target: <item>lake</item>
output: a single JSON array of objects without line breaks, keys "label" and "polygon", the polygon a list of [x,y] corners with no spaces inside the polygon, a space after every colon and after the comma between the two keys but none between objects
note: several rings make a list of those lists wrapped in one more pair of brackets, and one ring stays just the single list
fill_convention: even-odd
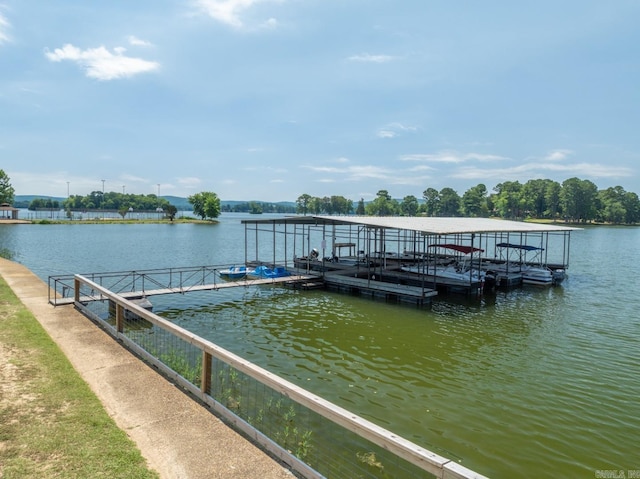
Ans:
[{"label": "lake", "polygon": [[[184,327],[400,435],[490,477],[611,477],[602,474],[640,474],[640,346],[640,282],[635,275],[640,241],[640,228],[594,227],[572,233],[569,275],[560,287],[524,287],[473,300],[443,296],[427,307],[399,305],[321,291],[295,291],[282,288],[238,288],[232,291],[154,299],[154,311]],[[249,215],[223,215],[218,225],[182,224],[0,225],[0,248],[46,281],[49,275],[240,263],[244,257],[244,227],[239,222]]]}]

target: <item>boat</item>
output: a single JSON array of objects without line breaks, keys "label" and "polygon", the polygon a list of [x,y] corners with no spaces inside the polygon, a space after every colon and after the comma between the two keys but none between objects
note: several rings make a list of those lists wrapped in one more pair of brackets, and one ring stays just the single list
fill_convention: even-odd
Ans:
[{"label": "boat", "polygon": [[[535,261],[541,254],[544,248],[525,244],[499,243],[495,247],[507,249],[507,257],[509,257],[509,249],[519,251],[520,258],[518,262],[508,261],[494,268],[494,269],[502,272],[507,271],[519,272],[522,276],[522,282],[525,284],[542,285],[542,286],[559,284],[565,277],[565,273],[563,269],[559,269],[555,271],[542,264],[542,261]],[[534,254],[532,261],[526,262],[526,256],[527,252],[533,252]]]},{"label": "boat", "polygon": [[406,264],[401,266],[401,270],[407,272],[422,274],[448,280],[455,280],[470,283],[484,281],[486,273],[476,268],[472,268],[468,263],[470,263],[470,255],[477,252],[483,252],[484,250],[470,246],[447,243],[445,244],[434,244],[428,246],[434,248],[441,248],[455,251],[464,255],[460,262],[459,255],[454,258],[448,256],[444,257],[445,263],[422,263]]},{"label": "boat", "polygon": [[544,286],[548,285],[552,285],[554,282],[552,271],[548,268],[527,266],[525,265],[521,271],[522,277],[522,282],[525,284],[541,285]]},{"label": "boat", "polygon": [[231,266],[225,269],[219,270],[218,273],[223,279],[233,280],[242,279],[252,272],[253,270],[243,265],[241,266]]},{"label": "boat", "polygon": [[292,275],[282,266],[277,266],[272,269],[266,266],[262,265],[257,267],[253,270],[247,273],[247,275],[253,278],[278,278]]},{"label": "boat", "polygon": [[457,262],[454,262],[446,266],[436,266],[436,267],[419,264],[405,265],[401,266],[401,271],[427,275],[442,279],[456,280],[469,283],[470,282],[477,282],[484,281],[485,275],[485,271],[479,271],[475,269],[471,270],[462,264]]}]

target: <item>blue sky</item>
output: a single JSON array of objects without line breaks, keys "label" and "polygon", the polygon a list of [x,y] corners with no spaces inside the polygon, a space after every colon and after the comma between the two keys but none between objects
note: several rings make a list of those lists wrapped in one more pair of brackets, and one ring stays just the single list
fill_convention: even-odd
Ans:
[{"label": "blue sky", "polygon": [[302,194],[371,199],[382,188],[398,199],[410,194],[420,198],[424,189],[452,187],[460,194],[482,182],[490,190],[500,182],[547,178],[561,182],[572,177],[591,180],[601,189],[616,185],[640,194],[640,51],[640,2],[578,0],[523,2],[496,1],[362,0],[152,0],[94,2],[75,0],[0,0],[0,166],[9,176],[16,193],[61,196],[102,190],[132,193],[185,196],[202,191],[215,191],[222,200],[293,201]]}]

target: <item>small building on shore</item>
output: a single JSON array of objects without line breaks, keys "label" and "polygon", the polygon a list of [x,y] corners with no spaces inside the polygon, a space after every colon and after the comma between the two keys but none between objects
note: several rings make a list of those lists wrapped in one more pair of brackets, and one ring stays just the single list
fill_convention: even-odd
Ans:
[{"label": "small building on shore", "polygon": [[19,210],[13,207],[8,203],[0,203],[0,220],[18,220],[18,214]]}]

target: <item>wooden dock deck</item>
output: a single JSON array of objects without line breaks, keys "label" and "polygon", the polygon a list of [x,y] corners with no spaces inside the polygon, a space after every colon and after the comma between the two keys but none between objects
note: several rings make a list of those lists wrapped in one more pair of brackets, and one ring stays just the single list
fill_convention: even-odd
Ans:
[{"label": "wooden dock deck", "polygon": [[[172,287],[133,291],[116,293],[126,299],[135,299],[159,295],[170,294],[184,294],[190,292],[200,291],[219,290],[238,287],[246,287],[260,285],[279,284],[295,282],[302,282],[317,281],[319,277],[308,275],[292,275],[277,278],[241,279],[227,282],[223,281],[206,284],[201,284],[185,287]],[[99,301],[105,298],[99,295],[81,295],[80,302],[87,303],[93,301]],[[66,305],[75,303],[73,297],[55,298],[55,305]]]},{"label": "wooden dock deck", "polygon": [[414,302],[420,304],[431,301],[429,300],[438,294],[435,290],[423,287],[378,280],[371,278],[365,278],[348,275],[343,271],[325,272],[324,280],[328,288],[358,294],[363,294],[380,297],[389,300],[393,299],[405,302]]}]

